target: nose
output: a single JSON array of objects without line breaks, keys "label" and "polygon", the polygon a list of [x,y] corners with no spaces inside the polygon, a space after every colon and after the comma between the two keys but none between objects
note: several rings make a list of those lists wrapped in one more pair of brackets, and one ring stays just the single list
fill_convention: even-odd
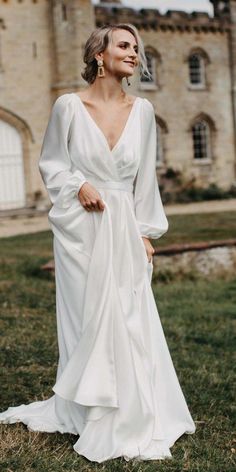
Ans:
[{"label": "nose", "polygon": [[130,52],[128,56],[128,58],[133,59],[131,60],[136,60],[137,56],[137,54],[135,50],[134,50],[130,51]]}]

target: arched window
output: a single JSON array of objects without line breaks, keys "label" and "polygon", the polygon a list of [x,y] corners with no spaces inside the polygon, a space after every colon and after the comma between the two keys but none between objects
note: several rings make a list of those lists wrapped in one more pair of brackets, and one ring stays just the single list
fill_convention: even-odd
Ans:
[{"label": "arched window", "polygon": [[65,23],[68,19],[67,14],[67,6],[64,2],[61,4],[62,12],[62,19]]},{"label": "arched window", "polygon": [[147,83],[145,82],[151,83],[155,83],[156,77],[156,59],[151,51],[146,51],[145,53],[147,61],[147,66],[150,73],[152,77],[150,78],[149,78],[146,76],[142,76],[141,81]]},{"label": "arched window", "polygon": [[189,58],[189,76],[190,84],[194,86],[204,86],[205,84],[205,63],[204,58],[198,53],[194,53],[196,54],[191,54]]},{"label": "arched window", "polygon": [[3,70],[2,55],[2,45],[1,30],[6,28],[4,23],[3,19],[0,18],[0,72],[3,72],[4,68]]},{"label": "arched window", "polygon": [[156,167],[160,167],[164,165],[165,163],[165,159],[166,139],[166,134],[168,133],[168,129],[166,124],[164,120],[160,117],[156,115],[156,140],[157,138],[156,147]]},{"label": "arched window", "polygon": [[207,66],[210,62],[210,58],[205,50],[198,48],[194,48],[188,55],[186,58],[186,62],[188,63],[189,85],[190,89],[205,89],[207,84]]},{"label": "arched window", "polygon": [[9,209],[20,208],[25,206],[25,186],[24,177],[23,154],[21,137],[17,129],[0,119],[0,140],[1,144],[0,149],[0,210]]},{"label": "arched window", "polygon": [[202,119],[194,123],[192,127],[193,151],[194,149],[194,159],[211,159],[211,144],[210,140],[211,136],[210,135],[210,127],[207,121]]},{"label": "arched window", "polygon": [[159,123],[157,121],[156,125],[157,135],[157,143],[156,150],[157,148],[156,159],[156,165],[157,167],[163,164],[164,159],[163,140],[163,131]]},{"label": "arched window", "polygon": [[151,77],[147,77],[146,75],[142,75],[140,79],[140,88],[143,89],[155,89],[159,86],[158,79],[159,65],[161,61],[160,57],[157,51],[151,47],[147,47],[145,50],[145,55],[146,57],[148,70],[151,75]]}]

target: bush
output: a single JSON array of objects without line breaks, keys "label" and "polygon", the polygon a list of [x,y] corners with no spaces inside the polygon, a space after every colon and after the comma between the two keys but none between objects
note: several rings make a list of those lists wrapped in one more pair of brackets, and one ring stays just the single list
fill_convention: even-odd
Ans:
[{"label": "bush", "polygon": [[203,187],[197,186],[195,182],[195,177],[188,181],[186,181],[179,171],[171,168],[167,168],[164,174],[160,175],[160,190],[162,198],[164,204],[169,203],[185,203],[203,201],[225,199],[232,198],[236,198],[236,185],[232,185],[228,190],[224,190],[220,188],[216,183],[212,183],[207,187]]}]

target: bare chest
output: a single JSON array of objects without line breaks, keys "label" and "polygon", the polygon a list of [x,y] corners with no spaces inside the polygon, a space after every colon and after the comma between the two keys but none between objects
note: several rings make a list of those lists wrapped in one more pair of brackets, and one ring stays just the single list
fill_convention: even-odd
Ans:
[{"label": "bare chest", "polygon": [[103,134],[111,151],[113,149],[121,136],[125,128],[129,118],[135,100],[131,100],[129,104],[119,105],[112,105],[110,104],[102,107],[96,104],[89,102],[85,99],[81,99],[83,105],[86,109],[94,123],[99,129]]}]

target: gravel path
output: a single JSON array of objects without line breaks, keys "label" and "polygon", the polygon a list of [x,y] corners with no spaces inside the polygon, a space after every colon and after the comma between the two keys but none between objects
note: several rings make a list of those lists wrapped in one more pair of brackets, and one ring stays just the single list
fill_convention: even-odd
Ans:
[{"label": "gravel path", "polygon": [[[28,215],[21,212],[6,216],[2,213],[0,216],[0,237],[7,237],[22,234],[36,233],[42,231],[50,230],[47,214],[45,213],[33,215],[32,210]],[[236,199],[229,199],[225,200],[218,200],[180,204],[165,205],[165,211],[167,216],[171,215],[186,214],[206,213],[228,211],[236,211]]]},{"label": "gravel path", "polygon": [[227,211],[236,211],[236,199],[228,199],[224,200],[217,200],[207,201],[179,204],[173,204],[165,206],[165,210],[167,215],[189,214],[204,213],[218,212]]}]

